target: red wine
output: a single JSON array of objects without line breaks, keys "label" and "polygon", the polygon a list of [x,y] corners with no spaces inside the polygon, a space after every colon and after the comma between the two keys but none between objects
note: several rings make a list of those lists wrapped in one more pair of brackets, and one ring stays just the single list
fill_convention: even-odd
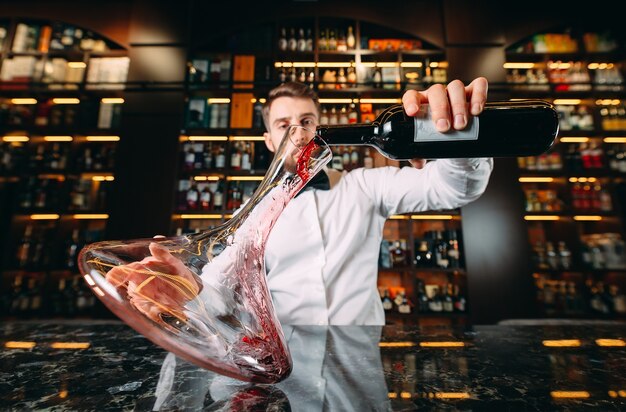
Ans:
[{"label": "red wine", "polygon": [[390,159],[403,160],[415,158],[457,158],[537,156],[549,150],[554,143],[559,129],[558,114],[553,105],[542,100],[517,100],[487,102],[480,116],[469,116],[467,128],[460,130],[453,130],[443,133],[437,132],[430,117],[428,107],[424,105],[415,117],[408,116],[400,104],[387,108],[371,124],[337,125],[322,125],[317,128],[318,138],[330,145],[367,145],[375,147],[379,152]]}]

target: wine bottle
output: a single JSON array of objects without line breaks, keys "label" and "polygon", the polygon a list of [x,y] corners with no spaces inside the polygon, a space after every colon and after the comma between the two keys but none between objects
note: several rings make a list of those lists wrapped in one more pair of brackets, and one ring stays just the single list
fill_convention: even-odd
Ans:
[{"label": "wine bottle", "polygon": [[554,144],[559,128],[558,114],[553,105],[545,101],[528,99],[527,100],[487,102],[481,115],[468,117],[468,127],[462,130],[451,130],[443,133],[436,130],[430,116],[430,108],[424,104],[415,117],[408,116],[400,104],[385,109],[372,123],[348,125],[320,125],[317,129],[318,138],[329,145],[369,145],[377,149],[382,155],[395,160],[406,160],[414,158],[455,158],[532,156],[544,153]]}]

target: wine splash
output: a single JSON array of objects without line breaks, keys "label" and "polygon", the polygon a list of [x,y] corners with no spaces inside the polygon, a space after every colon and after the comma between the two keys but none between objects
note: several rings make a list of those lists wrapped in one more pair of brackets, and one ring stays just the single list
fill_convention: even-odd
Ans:
[{"label": "wine splash", "polygon": [[288,377],[292,367],[292,360],[279,322],[276,316],[267,284],[264,263],[265,244],[272,227],[288,203],[330,159],[331,151],[324,143],[313,139],[314,133],[299,126],[290,126],[263,180],[248,203],[231,219],[217,228],[200,233],[161,239],[144,239],[99,242],[86,246],[79,254],[79,269],[94,292],[112,312],[156,344],[197,365],[231,377],[251,382],[274,383]]}]

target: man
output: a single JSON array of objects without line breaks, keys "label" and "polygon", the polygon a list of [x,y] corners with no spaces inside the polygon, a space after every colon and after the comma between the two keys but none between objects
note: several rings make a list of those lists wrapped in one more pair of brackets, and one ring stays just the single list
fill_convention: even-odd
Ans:
[{"label": "man", "polygon": [[[329,188],[327,175],[321,171],[286,207],[275,224],[266,243],[265,260],[268,284],[278,318],[283,325],[384,325],[385,317],[377,287],[378,257],[384,223],[393,214],[458,208],[478,198],[485,191],[493,166],[493,159],[442,159],[427,163],[420,159],[411,160],[412,167],[388,167],[353,170],[337,180]],[[236,259],[222,253],[203,269],[200,277],[188,268],[164,246],[155,241],[149,247],[151,255],[141,261],[115,267],[106,274],[107,279],[114,287],[125,287],[132,305],[157,323],[187,324],[189,314],[195,312],[186,305],[192,300],[203,308],[204,317],[211,308],[212,316],[228,315],[229,308],[218,302],[240,305],[239,291],[222,284],[221,276],[230,271],[216,263],[230,266]],[[420,104],[428,102],[437,129],[441,132],[466,127],[468,116],[480,113],[486,101],[487,80],[478,77],[467,86],[456,79],[447,86],[435,85],[422,92],[408,91],[403,95],[403,105],[407,115],[416,115]],[[320,111],[317,95],[307,85],[287,82],[271,91],[263,110],[267,131],[264,135],[267,147],[272,152],[277,149],[289,125],[298,125],[313,131],[318,124]]]},{"label": "man", "polygon": [[[354,170],[343,176],[327,190],[311,184],[288,204],[273,228],[266,245],[265,259],[269,288],[281,324],[355,324],[384,325],[385,317],[377,287],[378,256],[385,220],[394,214],[458,208],[478,198],[485,191],[493,165],[493,159],[442,159],[427,163],[421,159],[411,160],[412,167],[388,167]],[[479,115],[486,101],[487,80],[478,78],[466,86],[457,79],[446,85],[434,85],[422,92],[408,91],[403,95],[403,105],[408,115],[415,115],[423,103],[430,104],[433,121],[440,132],[465,128],[469,115]],[[320,108],[318,98],[314,91],[304,84],[290,82],[277,87],[270,92],[263,111],[267,131],[264,135],[267,148],[273,152],[278,146],[288,126],[295,124],[314,131],[319,122]]]}]

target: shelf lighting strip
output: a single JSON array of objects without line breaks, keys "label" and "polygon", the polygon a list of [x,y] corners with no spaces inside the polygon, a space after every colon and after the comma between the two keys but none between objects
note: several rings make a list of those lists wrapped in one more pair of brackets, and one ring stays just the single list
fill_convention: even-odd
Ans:
[{"label": "shelf lighting strip", "polygon": [[580,339],[563,339],[559,340],[544,340],[542,341],[542,345],[546,347],[580,347],[581,343]]},{"label": "shelf lighting strip", "polygon": [[585,143],[589,141],[591,139],[588,137],[560,137],[559,140],[562,143]]},{"label": "shelf lighting strip", "polygon": [[208,98],[207,101],[208,104],[226,104],[231,102],[231,99],[229,98]]},{"label": "shelf lighting strip", "polygon": [[73,215],[72,214],[72,219],[79,220],[105,220],[109,218],[109,215],[105,213],[81,213]]},{"label": "shelf lighting strip", "polygon": [[572,217],[574,218],[573,219],[577,221],[599,221],[603,220],[603,217],[602,216],[594,215],[576,215]]},{"label": "shelf lighting strip", "polygon": [[46,141],[51,142],[71,142],[73,141],[73,137],[71,136],[45,136],[42,138]]},{"label": "shelf lighting strip", "polygon": [[112,136],[87,136],[84,138],[88,141],[95,142],[115,142],[120,141],[120,137],[111,135]]},{"label": "shelf lighting strip", "polygon": [[[423,62],[363,62],[359,63],[351,62],[305,62],[301,61],[297,62],[291,62],[285,61],[283,62],[275,62],[274,64],[275,68],[288,68],[295,67],[293,68],[304,67],[311,68],[315,67],[322,68],[329,68],[352,67],[360,66],[373,68],[374,67],[392,67],[415,68],[423,67]],[[436,67],[444,68],[448,67],[448,62],[432,62],[428,65],[432,68],[438,68]]]},{"label": "shelf lighting strip", "polygon": [[210,136],[193,135],[189,136],[181,136],[181,140],[184,141],[186,140],[191,141],[227,141],[229,140],[228,136]]},{"label": "shelf lighting strip", "polygon": [[10,100],[11,104],[20,105],[32,105],[37,104],[37,100],[34,98],[13,98]]},{"label": "shelf lighting strip", "polygon": [[264,136],[229,136],[229,140],[232,141],[263,141],[265,140]]},{"label": "shelf lighting strip", "polygon": [[10,135],[8,136],[3,136],[2,140],[5,142],[12,143],[25,142],[27,142],[31,139],[27,136],[22,135],[18,135],[12,136],[14,135]]},{"label": "shelf lighting strip", "polygon": [[525,214],[524,219],[528,221],[556,221],[560,220],[560,216],[556,215],[526,215]]},{"label": "shelf lighting strip", "polygon": [[598,105],[604,106],[619,105],[621,104],[621,100],[617,99],[599,99],[595,101],[595,104]]},{"label": "shelf lighting strip", "polygon": [[605,137],[603,140],[604,143],[626,143],[626,137]]},{"label": "shelf lighting strip", "polygon": [[31,220],[57,220],[60,218],[60,214],[33,214],[29,216]]},{"label": "shelf lighting strip", "polygon": [[554,181],[554,177],[521,177],[517,180],[521,183],[549,183]]},{"label": "shelf lighting strip", "polygon": [[106,104],[122,104],[126,101],[122,98],[102,98],[101,101],[101,103]]},{"label": "shelf lighting strip", "polygon": [[185,220],[194,219],[222,219],[223,215],[221,214],[181,214],[179,219],[187,219]]},{"label": "shelf lighting strip", "polygon": [[262,181],[264,178],[264,176],[227,176],[226,180],[231,181]]},{"label": "shelf lighting strip", "polygon": [[580,104],[582,100],[580,99],[555,99],[553,102],[553,104],[558,105],[578,105]]},{"label": "shelf lighting strip", "polygon": [[76,98],[53,98],[52,101],[52,103],[57,104],[78,104],[80,103],[80,99]]},{"label": "shelf lighting strip", "polygon": [[219,179],[223,177],[221,176],[195,176],[193,177],[194,181],[216,181],[221,180]]}]

